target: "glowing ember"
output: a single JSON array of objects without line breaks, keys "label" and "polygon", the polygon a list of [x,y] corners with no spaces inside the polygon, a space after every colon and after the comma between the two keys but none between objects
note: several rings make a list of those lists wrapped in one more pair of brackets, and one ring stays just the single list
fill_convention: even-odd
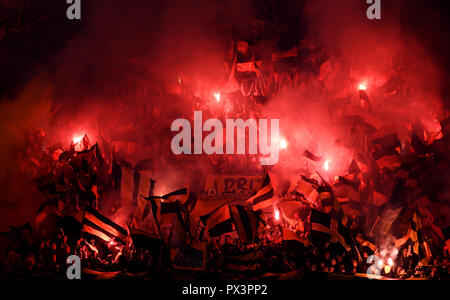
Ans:
[{"label": "glowing ember", "polygon": [[219,101],[220,103],[221,97],[221,93],[220,92],[216,92],[215,94],[214,92],[214,97],[218,103]]},{"label": "glowing ember", "polygon": [[281,139],[280,142],[280,148],[283,149],[287,149],[288,145],[287,141],[285,139]]},{"label": "glowing ember", "polygon": [[359,85],[359,90],[363,91],[367,90],[367,88],[366,84],[362,83],[360,84]]},{"label": "glowing ember", "polygon": [[330,160],[326,160],[324,163],[323,167],[325,171],[329,171],[330,167],[330,162],[331,164]]}]

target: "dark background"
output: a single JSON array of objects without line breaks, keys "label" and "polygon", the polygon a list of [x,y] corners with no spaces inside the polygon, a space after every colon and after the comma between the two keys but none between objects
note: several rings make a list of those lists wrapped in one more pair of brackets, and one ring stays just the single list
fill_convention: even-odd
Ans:
[{"label": "dark background", "polygon": [[[158,11],[166,9],[173,3],[170,9],[177,10],[177,1],[162,1],[158,0],[146,1],[139,0],[127,1],[118,0],[102,1],[93,6],[92,1],[82,1],[82,21],[70,21],[66,19],[67,4],[63,1],[47,0],[36,0],[23,1],[20,11],[13,4],[21,1],[1,0],[0,5],[0,74],[0,99],[12,99],[20,90],[21,86],[34,76],[38,66],[44,65],[50,68],[56,68],[55,54],[62,50],[69,40],[91,28],[91,26],[102,26],[106,29],[117,22],[121,22],[119,14],[115,18],[103,20],[100,25],[96,18],[105,10],[116,8],[116,12],[126,13],[129,7],[142,7],[141,14],[132,16],[137,25],[145,26],[149,20],[158,19]],[[374,26],[384,26],[393,20],[399,20],[405,34],[411,34],[417,37],[426,47],[445,72],[444,84],[442,90],[443,97],[448,107],[450,61],[449,54],[450,2],[443,0],[426,1],[422,0],[383,0],[382,5],[382,20],[370,21]],[[303,22],[304,27],[294,26],[303,15],[304,1],[298,0],[279,1],[277,10],[268,13],[272,20],[292,26],[293,30],[299,35],[304,35],[308,26],[307,22]],[[251,9],[253,14],[262,14],[260,0],[234,2],[228,6],[221,17],[226,20],[231,19],[233,15],[245,14],[245,9]],[[351,0],[361,3],[361,14],[355,18],[365,19],[365,10],[367,6],[364,0]],[[333,1],[340,5],[350,1]],[[72,59],[77,60],[76,53],[73,53]],[[191,1],[193,6],[197,5],[198,1]],[[158,31],[158,26],[150,30]],[[131,24],[123,23],[124,28]],[[330,5],[330,10],[335,9]]]}]

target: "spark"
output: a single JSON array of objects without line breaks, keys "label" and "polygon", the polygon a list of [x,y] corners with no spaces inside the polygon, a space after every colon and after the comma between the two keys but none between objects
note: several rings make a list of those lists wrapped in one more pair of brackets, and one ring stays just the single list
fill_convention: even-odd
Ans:
[{"label": "spark", "polygon": [[280,148],[283,149],[287,149],[288,145],[287,141],[285,139],[281,139],[280,142]]}]

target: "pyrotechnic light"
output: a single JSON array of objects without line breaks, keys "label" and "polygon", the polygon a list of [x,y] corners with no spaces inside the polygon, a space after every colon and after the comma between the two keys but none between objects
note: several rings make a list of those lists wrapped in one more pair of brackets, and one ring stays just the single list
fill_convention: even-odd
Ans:
[{"label": "pyrotechnic light", "polygon": [[215,94],[214,92],[214,96],[217,102],[220,102],[221,97],[221,93],[220,92],[216,92]]},{"label": "pyrotechnic light", "polygon": [[75,144],[75,145],[80,143],[82,141],[83,137],[84,136],[75,136],[73,139],[73,144]]},{"label": "pyrotechnic light", "polygon": [[389,258],[388,261],[388,265],[392,267],[394,264],[394,262],[392,258]]},{"label": "pyrotechnic light", "polygon": [[378,265],[380,269],[382,268],[384,264],[383,260],[380,259],[378,262]]},{"label": "pyrotechnic light", "polygon": [[112,239],[109,243],[110,246],[112,246],[116,245],[115,241],[113,240]]},{"label": "pyrotechnic light", "polygon": [[288,145],[287,140],[283,139],[281,139],[280,142],[280,148],[283,149],[287,149]]},{"label": "pyrotechnic light", "polygon": [[325,160],[323,167],[325,171],[329,171],[330,167],[330,160]]},{"label": "pyrotechnic light", "polygon": [[362,91],[366,91],[367,89],[367,87],[365,83],[361,83],[360,85],[359,83],[359,90]]},{"label": "pyrotechnic light", "polygon": [[275,210],[275,216],[274,216],[277,222],[278,221],[280,220],[280,214],[279,210]]}]

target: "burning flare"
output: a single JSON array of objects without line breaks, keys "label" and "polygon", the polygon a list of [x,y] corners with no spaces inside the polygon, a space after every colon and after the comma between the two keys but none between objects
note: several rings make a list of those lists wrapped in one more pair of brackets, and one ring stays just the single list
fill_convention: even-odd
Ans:
[{"label": "burning flare", "polygon": [[275,210],[275,215],[274,216],[276,221],[279,221],[280,219],[280,214],[279,210]]},{"label": "burning flare", "polygon": [[76,145],[80,143],[83,139],[83,136],[75,136],[73,139],[73,144]]},{"label": "burning flare", "polygon": [[367,87],[365,83],[363,83],[359,84],[359,87],[358,87],[360,91],[366,91],[367,89]]},{"label": "burning flare", "polygon": [[329,171],[330,167],[330,162],[331,164],[330,160],[325,160],[323,167],[325,171]]},{"label": "burning flare", "polygon": [[280,148],[283,149],[287,149],[288,145],[287,141],[285,139],[281,139],[280,142]]},{"label": "burning flare", "polygon": [[219,101],[220,103],[221,97],[221,93],[220,92],[216,92],[215,94],[214,92],[214,97],[218,103]]}]

